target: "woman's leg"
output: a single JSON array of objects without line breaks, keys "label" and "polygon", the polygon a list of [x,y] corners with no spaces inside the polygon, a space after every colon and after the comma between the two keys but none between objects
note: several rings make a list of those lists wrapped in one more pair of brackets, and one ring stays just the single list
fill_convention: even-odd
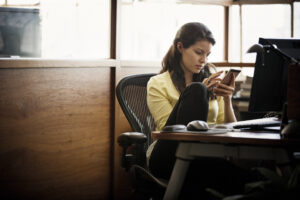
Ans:
[{"label": "woman's leg", "polygon": [[[172,111],[166,123],[166,125],[182,124],[187,125],[190,121],[197,120],[202,120],[206,122],[208,113],[208,93],[207,89],[205,85],[197,82],[190,85],[184,90],[175,106]],[[154,175],[162,178],[169,179],[172,170],[175,162],[175,154],[177,147],[178,143],[174,141],[158,140],[151,154],[149,162],[149,166],[151,171]]]},{"label": "woman's leg", "polygon": [[[210,199],[211,195],[208,194],[205,190],[206,188],[210,188],[215,190],[225,195],[242,194],[244,190],[245,183],[249,182],[258,181],[258,174],[250,170],[244,169],[222,158],[208,157],[202,157],[192,161],[189,168],[186,177],[182,191],[181,196],[186,198],[182,199],[198,199],[201,197],[204,199]],[[196,198],[189,198],[194,197]]]},{"label": "woman's leg", "polygon": [[206,121],[207,119],[209,103],[208,95],[208,91],[205,85],[199,82],[195,82],[195,83],[190,84],[182,93],[178,101],[174,107],[166,123],[166,125],[182,124],[186,125],[191,121],[195,120],[199,120]]}]

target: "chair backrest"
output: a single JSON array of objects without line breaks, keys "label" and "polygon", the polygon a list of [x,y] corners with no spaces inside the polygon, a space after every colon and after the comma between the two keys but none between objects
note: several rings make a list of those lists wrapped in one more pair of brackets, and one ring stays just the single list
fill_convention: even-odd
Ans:
[{"label": "chair backrest", "polygon": [[144,133],[147,137],[147,142],[144,147],[145,151],[152,142],[151,132],[155,129],[155,124],[152,116],[148,108],[147,103],[147,84],[150,78],[157,74],[151,73],[153,74],[146,74],[132,75],[124,78],[119,82],[117,86],[116,91],[117,98],[122,110],[126,117],[133,131],[138,132]]}]

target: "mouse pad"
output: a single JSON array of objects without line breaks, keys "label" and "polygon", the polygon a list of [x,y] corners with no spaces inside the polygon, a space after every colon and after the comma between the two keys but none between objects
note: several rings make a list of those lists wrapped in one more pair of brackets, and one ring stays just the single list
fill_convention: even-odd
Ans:
[{"label": "mouse pad", "polygon": [[185,131],[188,133],[203,134],[222,134],[232,131],[229,129],[209,129],[206,131]]}]

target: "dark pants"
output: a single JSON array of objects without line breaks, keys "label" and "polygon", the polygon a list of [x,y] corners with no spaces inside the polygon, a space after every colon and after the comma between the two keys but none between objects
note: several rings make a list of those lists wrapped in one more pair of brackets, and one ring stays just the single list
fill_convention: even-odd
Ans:
[{"label": "dark pants", "polygon": [[[182,124],[187,125],[191,121],[196,119],[206,121],[208,113],[208,92],[206,86],[201,83],[193,83],[185,89],[180,96],[178,101],[174,107],[166,123],[166,125]],[[153,174],[157,176],[162,178],[169,179],[172,170],[176,159],[175,154],[177,148],[178,142],[174,141],[158,140],[151,154],[149,162],[149,167]]]},{"label": "dark pants", "polygon": [[[221,158],[199,158],[199,159],[192,161],[188,171],[182,193],[185,197],[188,195],[190,199],[194,194],[196,198],[200,196],[204,198],[206,194],[204,190],[206,187],[210,187],[218,190],[218,191],[230,194],[240,192],[243,188],[243,184],[250,179],[247,171],[240,168]],[[201,83],[193,83],[184,90],[172,111],[165,125],[182,124],[187,125],[189,121],[198,120],[207,121],[209,103],[207,87]],[[176,159],[175,154],[178,145],[177,141],[158,140],[152,152],[149,162],[149,166],[151,171],[155,176],[160,178],[169,179]]]}]

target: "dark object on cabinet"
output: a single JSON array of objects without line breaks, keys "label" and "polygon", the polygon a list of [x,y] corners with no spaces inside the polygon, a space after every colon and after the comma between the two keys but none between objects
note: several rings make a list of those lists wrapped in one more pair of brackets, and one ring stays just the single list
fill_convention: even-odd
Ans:
[{"label": "dark object on cabinet", "polygon": [[165,191],[167,184],[165,180],[161,180],[156,178],[148,171],[146,161],[146,151],[148,147],[152,142],[151,132],[155,129],[154,121],[148,108],[146,99],[147,93],[147,83],[151,77],[156,74],[142,74],[140,75],[134,75],[123,78],[118,84],[116,90],[117,98],[122,110],[126,117],[133,131],[131,132],[122,133],[118,138],[119,145],[123,147],[122,160],[122,166],[126,171],[130,170],[130,174],[131,176],[133,189],[136,194],[155,199],[161,199]]},{"label": "dark object on cabinet", "polygon": [[24,8],[4,7],[0,7],[0,57],[41,57],[41,36],[40,13],[39,9],[31,8]]}]

